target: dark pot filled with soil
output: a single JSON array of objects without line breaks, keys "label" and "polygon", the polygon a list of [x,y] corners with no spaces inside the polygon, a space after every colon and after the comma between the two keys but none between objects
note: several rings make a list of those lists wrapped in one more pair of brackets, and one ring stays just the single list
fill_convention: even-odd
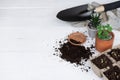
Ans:
[{"label": "dark pot filled with soil", "polygon": [[109,53],[108,51],[108,55],[109,55],[114,59],[117,61],[120,61],[120,49],[118,48],[114,49],[112,49]]},{"label": "dark pot filled with soil", "polygon": [[106,55],[102,55],[92,60],[92,63],[98,67],[100,69],[101,69],[112,66],[112,62]]},{"label": "dark pot filled with soil", "polygon": [[120,68],[117,66],[115,66],[109,69],[103,73],[104,75],[104,80],[120,80]]},{"label": "dark pot filled with soil", "polygon": [[111,66],[112,66],[112,61],[104,54],[100,55],[99,56],[92,59],[91,61],[91,65],[94,72],[97,76],[102,77],[102,71],[106,70],[107,69]]}]

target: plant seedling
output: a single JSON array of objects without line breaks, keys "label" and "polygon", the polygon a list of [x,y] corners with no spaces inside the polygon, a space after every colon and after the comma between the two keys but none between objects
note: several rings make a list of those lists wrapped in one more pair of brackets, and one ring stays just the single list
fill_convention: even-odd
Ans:
[{"label": "plant seedling", "polygon": [[108,24],[106,25],[101,25],[97,26],[98,34],[97,33],[98,37],[99,38],[103,40],[108,40],[112,38],[112,35],[109,33],[112,32],[112,27]]},{"label": "plant seedling", "polygon": [[92,14],[91,16],[90,22],[91,24],[89,25],[95,28],[97,28],[98,24],[99,26],[101,22],[100,15],[99,13],[95,13],[97,14]]}]

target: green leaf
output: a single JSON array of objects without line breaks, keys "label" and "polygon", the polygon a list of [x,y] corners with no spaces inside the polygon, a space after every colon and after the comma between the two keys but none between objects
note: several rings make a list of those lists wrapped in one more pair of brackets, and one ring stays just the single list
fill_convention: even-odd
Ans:
[{"label": "green leaf", "polygon": [[100,14],[99,13],[95,13],[91,15],[91,17],[90,22],[91,22],[93,27],[97,28],[97,26],[101,24]]},{"label": "green leaf", "polygon": [[97,26],[98,33],[98,37],[101,39],[107,40],[110,39],[110,34],[108,34],[112,31],[112,27],[108,24],[106,25],[101,25]]}]

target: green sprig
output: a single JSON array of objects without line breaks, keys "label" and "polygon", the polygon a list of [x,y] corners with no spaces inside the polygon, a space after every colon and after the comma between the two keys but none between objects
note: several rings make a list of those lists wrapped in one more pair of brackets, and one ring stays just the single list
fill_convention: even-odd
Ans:
[{"label": "green sprig", "polygon": [[97,14],[92,14],[91,17],[90,21],[93,27],[96,28],[97,28],[98,24],[99,26],[101,22],[100,15],[99,13],[95,13]]},{"label": "green sprig", "polygon": [[98,37],[99,38],[103,40],[107,40],[111,39],[110,31],[111,33],[112,31],[112,27],[108,24],[106,25],[101,25],[97,26],[98,34],[97,33]]}]

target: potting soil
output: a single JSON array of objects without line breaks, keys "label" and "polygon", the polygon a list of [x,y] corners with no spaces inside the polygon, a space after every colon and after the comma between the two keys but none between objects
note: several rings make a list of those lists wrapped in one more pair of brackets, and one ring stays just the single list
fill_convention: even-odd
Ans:
[{"label": "potting soil", "polygon": [[95,53],[90,51],[92,50],[91,49],[95,47],[92,45],[90,46],[92,47],[86,47],[82,45],[78,46],[73,45],[66,40],[66,41],[61,42],[63,41],[59,41],[59,45],[60,47],[59,48],[55,48],[55,50],[56,54],[53,55],[56,55],[65,60],[66,61],[70,62],[71,63],[75,63],[78,67],[79,65],[84,66],[84,68],[80,68],[83,70],[88,72],[88,68],[89,69],[91,68],[89,66],[85,66],[86,62],[90,57],[91,56],[93,56],[91,55]]}]

